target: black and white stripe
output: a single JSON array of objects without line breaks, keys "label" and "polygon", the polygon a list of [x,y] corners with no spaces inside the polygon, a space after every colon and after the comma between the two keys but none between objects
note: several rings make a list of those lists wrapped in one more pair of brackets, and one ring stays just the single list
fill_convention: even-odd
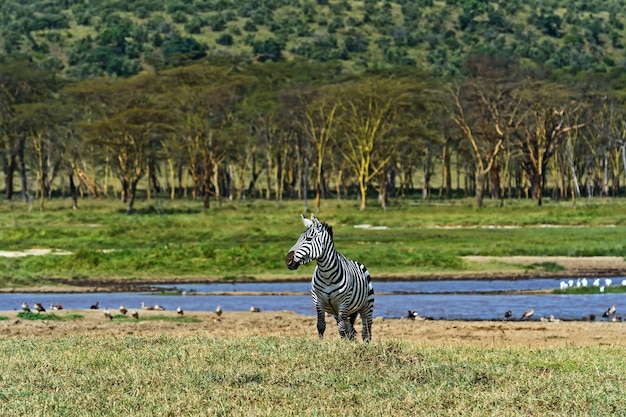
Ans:
[{"label": "black and white stripe", "polygon": [[369,273],[364,265],[349,259],[335,250],[333,239],[332,227],[320,221],[311,214],[311,220],[302,217],[306,229],[288,253],[286,259],[286,264],[289,269],[296,269],[301,265],[316,260],[317,264],[313,274],[311,291],[315,308],[317,313],[317,326],[319,337],[323,338],[326,326],[325,321],[325,312],[334,315],[337,321],[339,333],[342,338],[354,339],[356,335],[354,324],[359,313],[363,322],[362,337],[365,342],[371,341],[371,331],[374,302],[374,292]]}]

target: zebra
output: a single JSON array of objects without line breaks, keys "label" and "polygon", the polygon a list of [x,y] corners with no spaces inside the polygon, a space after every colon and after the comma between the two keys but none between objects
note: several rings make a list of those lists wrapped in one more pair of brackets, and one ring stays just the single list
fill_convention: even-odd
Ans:
[{"label": "zebra", "polygon": [[322,339],[326,328],[325,313],[332,314],[336,319],[340,337],[354,340],[356,336],[354,325],[357,315],[360,314],[362,321],[362,340],[367,343],[371,341],[371,332],[374,303],[374,291],[369,273],[364,265],[347,258],[336,250],[334,245],[332,227],[325,223],[320,222],[312,213],[310,220],[301,215],[302,220],[306,229],[288,253],[285,260],[286,266],[291,270],[295,270],[300,266],[313,260],[317,261],[311,283],[311,292],[317,315],[317,328],[320,340]]}]

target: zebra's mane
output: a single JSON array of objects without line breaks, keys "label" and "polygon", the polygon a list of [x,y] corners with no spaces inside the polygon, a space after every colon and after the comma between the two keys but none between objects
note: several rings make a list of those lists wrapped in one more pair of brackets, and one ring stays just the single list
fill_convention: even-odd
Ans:
[{"label": "zebra's mane", "polygon": [[321,223],[321,224],[329,234],[331,238],[332,240],[333,238],[333,231],[332,226],[331,226],[324,222]]}]

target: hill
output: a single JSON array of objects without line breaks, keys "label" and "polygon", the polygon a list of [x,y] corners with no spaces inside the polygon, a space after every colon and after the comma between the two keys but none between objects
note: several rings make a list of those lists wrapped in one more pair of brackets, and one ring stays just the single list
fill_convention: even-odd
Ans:
[{"label": "hill", "polygon": [[89,78],[104,75],[129,76],[147,69],[179,65],[207,56],[229,56],[245,61],[273,61],[300,57],[314,61],[340,60],[349,71],[395,66],[417,66],[441,75],[459,74],[466,56],[478,52],[518,59],[526,65],[575,75],[584,72],[609,72],[620,67],[625,62],[623,5],[618,1],[573,1],[399,0],[393,1],[299,0],[104,0],[96,2],[85,0],[5,0],[0,7],[0,47],[6,55],[27,55],[47,67],[59,69],[72,78]]}]

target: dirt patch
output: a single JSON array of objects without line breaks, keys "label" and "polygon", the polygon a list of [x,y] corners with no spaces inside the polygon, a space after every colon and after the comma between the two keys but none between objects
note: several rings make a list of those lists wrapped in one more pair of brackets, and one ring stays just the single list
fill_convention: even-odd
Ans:
[{"label": "dirt patch", "polygon": [[[54,312],[61,317],[71,314],[80,314],[83,318],[67,320],[25,320],[17,318],[17,311],[2,312],[0,315],[10,318],[0,322],[0,337],[48,337],[53,338],[69,336],[117,337],[129,335],[144,337],[163,335],[178,336],[206,335],[212,337],[245,337],[264,336],[317,338],[316,318],[285,311],[252,313],[248,312],[224,312],[220,318],[209,312],[195,312],[185,313],[185,317],[194,317],[198,322],[179,322],[156,319],[160,317],[176,318],[176,313],[167,311],[139,311],[140,320],[112,320],[105,318],[102,310],[69,310]],[[425,345],[443,345],[487,347],[494,346],[519,346],[533,348],[596,345],[613,345],[626,346],[626,323],[599,322],[479,321],[441,321],[375,318],[373,326],[373,340],[403,340]],[[331,317],[327,317],[326,339],[338,339],[335,320]],[[357,332],[361,331],[360,321],[356,321]],[[156,320],[141,320],[149,317]]]}]

